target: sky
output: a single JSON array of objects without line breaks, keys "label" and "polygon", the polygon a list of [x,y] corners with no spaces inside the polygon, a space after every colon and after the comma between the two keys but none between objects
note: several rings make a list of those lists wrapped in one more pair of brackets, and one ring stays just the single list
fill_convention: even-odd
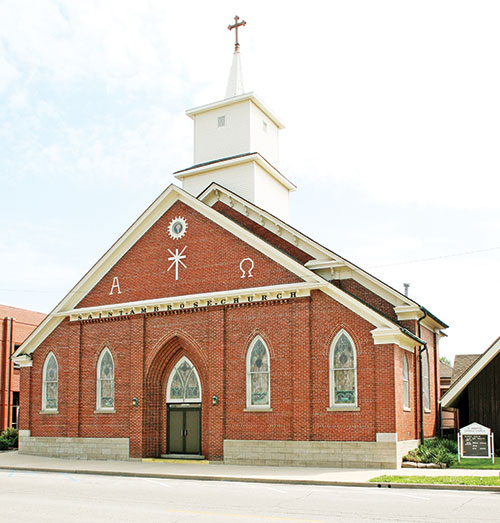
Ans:
[{"label": "sky", "polygon": [[383,1],[198,1],[185,2],[109,0],[0,0],[0,303],[48,313],[160,193],[175,180],[172,173],[192,165],[192,123],[185,110],[223,99],[234,47],[234,33],[226,29],[237,14],[248,23],[239,33],[246,91],[254,91],[286,124],[280,138],[280,171],[299,187],[291,199],[291,225],[402,292],[407,281],[411,297],[449,325],[440,353],[452,361],[455,354],[484,352],[500,334],[499,308],[500,216],[500,67],[499,1]]}]

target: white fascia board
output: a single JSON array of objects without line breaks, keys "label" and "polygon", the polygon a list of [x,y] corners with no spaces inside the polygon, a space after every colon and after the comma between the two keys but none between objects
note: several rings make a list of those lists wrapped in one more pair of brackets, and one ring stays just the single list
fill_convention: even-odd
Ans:
[{"label": "white fascia board", "polygon": [[263,101],[252,92],[249,92],[229,98],[187,110],[186,114],[193,119],[198,114],[242,102],[247,100],[253,103],[280,129],[284,129],[285,127],[281,120],[275,115]]},{"label": "white fascia board", "polygon": [[11,359],[18,365],[21,367],[31,367],[33,363],[32,359],[29,355],[25,354],[24,354],[17,357],[16,358],[14,354]]},{"label": "white fascia board", "polygon": [[35,330],[31,334],[19,348],[14,355],[29,354],[53,331],[62,320],[56,313],[71,310],[87,295],[108,271],[150,228],[175,202],[181,201],[245,242],[307,282],[324,283],[323,279],[271,245],[189,194],[175,185],[170,185],[125,232],[85,275]]},{"label": "white fascia board", "polygon": [[338,260],[332,260],[334,259],[326,260],[320,260],[314,259],[316,260],[311,260],[305,263],[305,266],[312,270],[329,269],[333,269],[345,267],[344,263]]},{"label": "white fascia board", "polygon": [[424,314],[422,310],[416,305],[399,305],[394,308],[397,315],[399,321],[408,320],[418,320],[422,318]]},{"label": "white fascia board", "polygon": [[[301,282],[296,283],[229,290],[159,298],[129,302],[109,304],[82,308],[78,308],[66,311],[61,311],[55,314],[56,316],[69,317],[82,316],[98,312],[116,312],[127,309],[150,308],[156,306],[160,307],[159,312],[166,310],[166,306],[174,304],[200,302],[209,300],[213,301],[238,297],[243,297],[261,295],[270,296],[265,301],[300,298],[306,296],[310,296],[311,290],[320,290],[327,286],[328,282],[312,283]],[[279,296],[288,292],[295,292],[296,296],[292,297],[288,296]],[[254,303],[263,303],[263,300],[258,300]],[[199,305],[200,309],[207,305]]]},{"label": "white fascia board", "polygon": [[258,153],[253,153],[253,154],[232,158],[225,160],[212,162],[193,167],[174,174],[174,177],[180,180],[197,174],[204,173],[247,163],[255,162],[263,169],[290,191],[294,191],[298,188],[284,176]]},{"label": "white fascia board", "polygon": [[374,340],[374,345],[389,344],[394,344],[408,351],[413,353],[416,347],[420,346],[420,342],[405,334],[397,327],[391,328],[377,328],[371,331],[372,336]]},{"label": "white fascia board", "polygon": [[440,401],[443,408],[449,407],[458,397],[473,379],[500,353],[500,336],[476,361],[446,392],[443,396]]},{"label": "white fascia board", "polygon": [[419,306],[415,305],[400,305],[395,307],[395,311],[397,315],[398,321],[411,320],[416,320],[414,321],[422,320],[421,325],[427,328],[430,332],[435,333],[440,333],[441,335],[445,335],[441,332],[442,326],[431,317],[425,314],[425,313]]}]

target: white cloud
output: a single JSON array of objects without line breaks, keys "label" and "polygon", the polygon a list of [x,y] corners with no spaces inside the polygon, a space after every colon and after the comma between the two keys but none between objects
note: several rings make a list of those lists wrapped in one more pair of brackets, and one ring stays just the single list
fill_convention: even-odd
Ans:
[{"label": "white cloud", "polygon": [[[254,89],[288,125],[282,134],[281,171],[300,186],[292,210],[297,226],[356,263],[367,267],[490,246],[500,226],[498,213],[500,120],[500,70],[495,67],[500,40],[497,24],[500,8],[494,0],[478,3],[424,0],[416,4],[401,1],[315,2],[309,6],[299,2],[265,1],[178,2],[117,0],[76,2],[11,0],[0,3],[0,167],[9,195],[1,212],[14,214],[18,208],[34,220],[53,220],[68,233],[77,229],[90,254],[99,254],[115,237],[82,232],[88,216],[85,198],[99,198],[101,220],[108,220],[110,234],[121,233],[141,204],[172,181],[171,172],[191,165],[192,125],[183,110],[219,99],[223,95],[231,58],[234,35],[226,29],[236,13],[248,21],[241,33],[242,58],[247,89]],[[412,281],[412,289],[431,310],[453,325],[464,315],[454,304],[460,299],[442,284],[447,278],[470,285],[464,292],[491,310],[495,304],[490,295],[463,278],[475,271],[462,267],[440,272],[440,265],[417,264],[382,270],[381,274],[401,290],[402,281]],[[13,256],[5,255],[3,262],[21,285],[31,263],[45,268],[47,286],[57,287],[57,275],[74,263],[62,246],[13,243],[27,262],[18,264]],[[49,201],[54,209],[46,217],[42,199]],[[67,223],[57,222],[58,205]],[[480,269],[494,272],[494,263]],[[14,206],[12,194],[21,199]],[[51,261],[46,252],[57,253]],[[25,230],[28,239],[37,235]]]}]

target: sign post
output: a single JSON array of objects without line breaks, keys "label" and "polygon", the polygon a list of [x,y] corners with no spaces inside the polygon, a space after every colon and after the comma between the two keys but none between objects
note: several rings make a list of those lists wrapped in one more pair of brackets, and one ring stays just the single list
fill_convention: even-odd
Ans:
[{"label": "sign post", "polygon": [[458,458],[459,464],[461,458],[491,458],[494,465],[494,436],[490,429],[477,423],[473,423],[460,429],[458,436]]}]

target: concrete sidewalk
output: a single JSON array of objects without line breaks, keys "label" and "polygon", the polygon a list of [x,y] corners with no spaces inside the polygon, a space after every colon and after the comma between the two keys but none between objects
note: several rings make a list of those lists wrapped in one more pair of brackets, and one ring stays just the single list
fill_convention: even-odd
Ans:
[{"label": "concrete sidewalk", "polygon": [[[0,452],[0,469],[8,470],[50,472],[62,472],[72,474],[92,474],[116,476],[225,481],[315,485],[379,487],[378,483],[369,483],[370,479],[384,474],[393,475],[448,476],[499,476],[499,470],[423,469],[347,469],[294,467],[252,466],[227,465],[218,463],[179,461],[175,462],[131,460],[127,461],[99,461],[66,459],[20,454],[16,451]],[[391,487],[473,490],[487,490],[500,492],[500,487],[444,485],[406,484],[393,483]]]}]

